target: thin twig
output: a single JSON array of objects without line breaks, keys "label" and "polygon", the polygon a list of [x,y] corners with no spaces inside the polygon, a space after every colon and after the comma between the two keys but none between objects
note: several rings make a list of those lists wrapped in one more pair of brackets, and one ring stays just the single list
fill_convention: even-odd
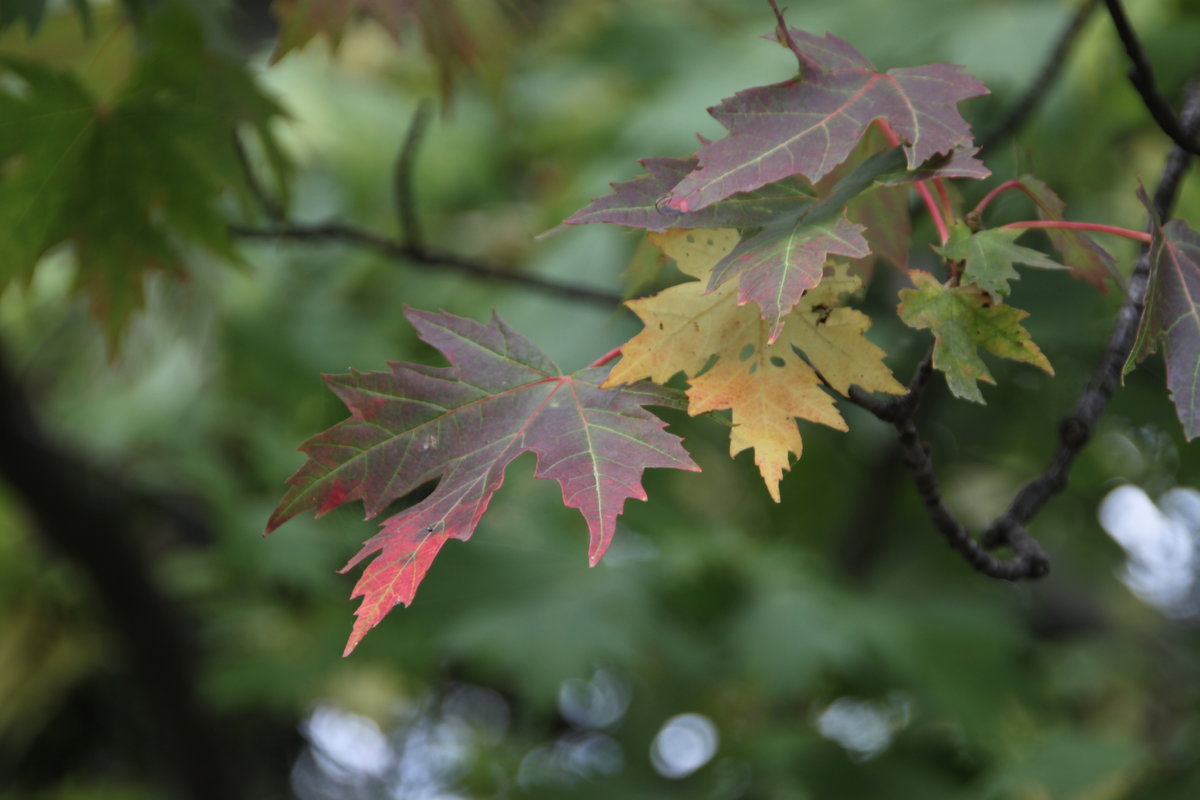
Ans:
[{"label": "thin twig", "polygon": [[448,268],[479,278],[511,283],[554,296],[611,307],[619,306],[623,299],[618,294],[515,272],[501,265],[427,248],[420,248],[352,226],[334,222],[311,225],[292,224],[271,228],[258,228],[240,225],[228,225],[231,235],[248,239],[267,239],[355,245],[373,250],[391,258],[429,267]]},{"label": "thin twig", "polygon": [[1057,41],[1037,77],[1028,87],[1022,96],[1003,119],[979,141],[979,145],[982,151],[986,152],[1019,130],[1046,96],[1061,73],[1071,49],[1097,4],[1097,0],[1084,0],[1060,34]]},{"label": "thin twig", "polygon": [[1194,133],[1189,133],[1181,123],[1170,106],[1157,89],[1150,62],[1119,0],[1105,0],[1111,18],[1132,65],[1129,75],[1130,81],[1141,97],[1145,106],[1162,131],[1171,138],[1177,146],[1194,155],[1200,155],[1200,143]]},{"label": "thin twig", "polygon": [[282,224],[285,218],[284,212],[281,205],[266,190],[260,181],[251,164],[240,136],[235,131],[232,135],[234,151],[246,181],[247,186],[266,217],[274,224]]},{"label": "thin twig", "polygon": [[414,200],[413,179],[417,151],[430,117],[432,105],[430,101],[422,100],[413,115],[398,157],[394,173],[394,199],[402,240],[417,251],[423,249],[423,238]]},{"label": "thin twig", "polygon": [[247,239],[265,239],[354,245],[373,250],[391,258],[420,266],[454,270],[474,277],[513,284],[561,298],[611,307],[619,306],[624,299],[618,294],[515,272],[503,265],[425,247],[413,195],[413,175],[417,151],[430,115],[430,103],[422,102],[414,113],[401,148],[394,173],[394,197],[401,233],[401,238],[389,238],[355,226],[337,222],[306,224],[290,222],[279,205],[258,181],[240,141],[235,138],[235,148],[249,187],[270,223],[266,228],[240,224],[228,224],[227,229],[232,236]]}]

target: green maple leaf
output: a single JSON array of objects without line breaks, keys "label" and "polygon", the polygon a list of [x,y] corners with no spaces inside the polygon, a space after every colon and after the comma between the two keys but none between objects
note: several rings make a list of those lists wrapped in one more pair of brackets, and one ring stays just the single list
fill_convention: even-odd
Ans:
[{"label": "green maple leaf", "polygon": [[69,245],[78,264],[77,288],[86,293],[113,346],[132,312],[142,305],[144,276],[148,271],[184,272],[186,245],[194,245],[234,259],[220,203],[230,189],[248,193],[233,138],[238,127],[255,133],[279,177],[286,164],[267,126],[280,111],[258,88],[242,66],[208,48],[198,23],[181,7],[169,6],[148,20],[145,33],[149,46],[141,52],[128,81],[106,101],[99,99],[75,75],[16,58],[0,56],[0,215],[7,223],[0,237],[0,283],[30,276],[41,257],[54,248]]},{"label": "green maple leaf", "polygon": [[1010,293],[1009,281],[1018,279],[1019,275],[1013,265],[1018,263],[1048,269],[1066,269],[1063,265],[1049,258],[1038,251],[1015,244],[1016,240],[1025,230],[996,228],[972,232],[966,224],[959,222],[954,226],[949,239],[943,247],[934,249],[948,259],[963,262],[962,283],[973,283],[990,294],[994,302]]},{"label": "green maple leaf", "polygon": [[984,403],[977,381],[996,383],[976,350],[981,348],[997,356],[1030,364],[1053,374],[1052,366],[1020,323],[1028,313],[1007,305],[994,304],[986,292],[975,286],[947,286],[925,271],[911,270],[908,274],[915,285],[914,289],[901,290],[898,311],[901,320],[911,328],[932,330],[934,337],[933,366],[945,374],[951,392],[957,397]]}]

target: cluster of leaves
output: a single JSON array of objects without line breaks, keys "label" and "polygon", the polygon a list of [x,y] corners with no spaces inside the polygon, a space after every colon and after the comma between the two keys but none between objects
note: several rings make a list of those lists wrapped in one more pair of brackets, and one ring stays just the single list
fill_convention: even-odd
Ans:
[{"label": "cluster of leaves", "polygon": [[[388,519],[345,569],[378,552],[354,589],[362,601],[346,653],[396,604],[408,604],[445,539],[470,537],[511,460],[525,450],[538,454],[538,475],[558,481],[566,505],[579,509],[591,529],[590,563],[603,556],[626,498],[644,499],[641,474],[649,466],[697,470],[675,437],[644,410],[647,405],[685,405],[689,414],[731,411],[731,456],[751,447],[770,496],[778,502],[781,476],[803,449],[796,418],[846,430],[835,398],[847,398],[852,387],[895,395],[906,392],[883,362],[884,352],[864,336],[872,321],[845,303],[859,290],[876,255],[906,272],[913,286],[900,291],[897,313],[904,325],[933,333],[932,362],[956,397],[983,403],[979,382],[995,382],[979,350],[1054,372],[1021,323],[1026,313],[1005,303],[1018,264],[1069,271],[1101,288],[1114,273],[1112,258],[1083,232],[1064,223],[1064,204],[1044,183],[1028,175],[1004,185],[1030,197],[1061,261],[1014,243],[1022,228],[985,228],[979,210],[965,215],[949,197],[944,180],[988,178],[957,104],[988,91],[958,67],[944,64],[880,71],[850,45],[829,33],[822,38],[787,26],[780,15],[774,40],[794,53],[800,70],[792,80],[740,92],[709,111],[729,132],[689,157],[642,161],[646,175],[621,184],[566,220],[567,225],[607,223],[648,231],[651,241],[692,280],[629,304],[646,328],[620,349],[621,360],[608,373],[604,368],[615,352],[577,373],[564,374],[542,353],[495,318],[485,326],[449,315],[408,312],[421,337],[447,355],[449,369],[394,363],[390,372],[330,376],[327,381],[351,411],[351,417],[302,446],[309,458],[267,526],[269,531],[303,510],[322,512],[361,499],[370,518],[427,481],[440,481],[431,496]],[[1184,382],[1195,375],[1198,342],[1193,279],[1197,264],[1195,235],[1180,222],[1156,237],[1157,262],[1176,268],[1158,277],[1140,353],[1165,334],[1176,402],[1186,396],[1193,419],[1200,405]],[[907,194],[915,185],[941,230],[945,277],[907,267],[911,225]],[[665,385],[681,373],[689,384],[683,397]]]},{"label": "cluster of leaves", "polygon": [[[93,68],[88,58],[77,72],[11,56],[0,56],[0,173],[0,213],[9,224],[8,235],[0,239],[0,282],[28,278],[44,254],[68,246],[78,264],[77,283],[89,298],[113,346],[134,311],[142,306],[145,274],[150,271],[185,272],[185,246],[199,247],[236,261],[226,224],[225,197],[231,189],[248,201],[250,193],[240,153],[239,136],[254,142],[272,167],[277,184],[284,185],[288,167],[269,126],[281,111],[257,86],[242,63],[211,47],[196,17],[181,6],[169,5],[145,17],[140,31],[148,45],[138,51],[126,24],[115,13],[104,16],[106,40],[99,46],[124,53],[115,69],[127,77],[106,95],[89,86],[83,70]],[[96,187],[103,187],[103,199],[95,197]],[[31,27],[38,18],[25,16]]]}]

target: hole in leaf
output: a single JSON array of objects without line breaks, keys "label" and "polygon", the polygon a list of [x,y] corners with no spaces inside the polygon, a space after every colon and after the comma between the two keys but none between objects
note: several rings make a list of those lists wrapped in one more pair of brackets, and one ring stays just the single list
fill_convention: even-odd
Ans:
[{"label": "hole in leaf", "polygon": [[744,361],[748,360],[755,352],[755,348],[753,344],[747,343],[742,349],[739,354],[739,360]]},{"label": "hole in leaf", "polygon": [[708,359],[700,370],[693,375],[693,377],[697,377],[703,374],[713,367],[718,360],[718,356],[713,353]]},{"label": "hole in leaf", "polygon": [[786,364],[785,360],[781,357],[776,355],[777,356],[770,356],[770,363],[776,367],[781,368],[785,366]]},{"label": "hole in leaf", "polygon": [[749,374],[754,374],[759,366],[758,362],[753,362],[755,363],[752,363],[749,369]]},{"label": "hole in leaf", "polygon": [[688,234],[686,237],[686,241],[689,243],[693,243],[695,242],[695,238],[692,234]]}]

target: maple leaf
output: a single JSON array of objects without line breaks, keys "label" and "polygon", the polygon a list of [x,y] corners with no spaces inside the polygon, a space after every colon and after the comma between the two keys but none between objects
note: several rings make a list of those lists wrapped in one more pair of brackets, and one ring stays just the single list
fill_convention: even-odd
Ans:
[{"label": "maple leaf", "polygon": [[536,476],[559,482],[565,504],[582,512],[590,531],[589,560],[595,565],[609,546],[618,516],[628,498],[646,499],[640,476],[650,466],[698,471],[680,443],[644,405],[679,405],[671,391],[644,382],[614,390],[599,388],[608,370],[594,367],[566,375],[543,353],[495,316],[485,325],[449,314],[404,310],[423,340],[440,350],[451,363],[445,368],[393,362],[390,371],[327,376],[326,380],[350,410],[351,417],[306,442],[302,448],[310,459],[289,480],[290,488],[268,522],[268,533],[298,513],[313,509],[319,515],[348,502],[361,499],[369,519],[426,482],[441,478],[430,497],[389,518],[342,571],[379,552],[358,580],[351,597],[363,597],[345,654],[398,603],[409,604],[441,546],[450,538],[465,540],[472,535],[494,492],[501,486],[506,466],[524,451],[537,454]]},{"label": "maple leaf", "polygon": [[[910,170],[900,147],[871,153],[865,136],[855,163],[848,164],[817,189],[796,175],[687,213],[673,212],[662,204],[664,190],[696,164],[695,159],[651,159],[641,162],[648,174],[626,183],[613,185],[614,193],[594,199],[589,205],[566,220],[564,224],[610,223],[658,232],[671,228],[737,227],[749,230],[746,238],[725,256],[711,272],[710,290],[734,278],[739,282],[739,303],[755,302],[770,325],[771,340],[781,333],[784,318],[799,301],[804,292],[816,286],[831,255],[862,259],[872,254],[863,226],[845,217],[851,209],[886,227],[906,228],[909,216],[903,197],[893,190],[902,184],[931,177],[967,175],[977,177],[991,174],[967,150],[936,157]],[[906,245],[884,235],[874,237],[887,247],[889,258],[900,262],[906,255]],[[890,195],[872,207],[860,202],[877,191]]]},{"label": "maple leaf", "polygon": [[1038,251],[1015,244],[1015,239],[1026,231],[1019,229],[996,228],[972,232],[965,223],[957,222],[952,229],[949,240],[941,248],[933,248],[946,258],[963,263],[962,282],[975,284],[990,294],[994,302],[1010,293],[1009,281],[1018,279],[1019,275],[1013,265],[1017,263],[1048,269],[1065,269],[1063,265],[1047,257]]},{"label": "maple leaf", "polygon": [[[789,454],[800,457],[803,443],[794,420],[798,417],[846,431],[846,426],[822,380],[844,395],[852,383],[870,391],[905,392],[882,363],[883,353],[863,336],[871,321],[860,312],[839,305],[839,298],[858,289],[862,283],[839,265],[788,314],[782,336],[770,339],[771,326],[751,307],[739,305],[734,287],[729,283],[706,292],[705,283],[713,269],[739,242],[736,230],[672,230],[662,234],[650,233],[651,239],[687,274],[698,279],[670,288],[652,297],[626,303],[644,321],[645,329],[622,347],[622,358],[603,385],[617,385],[646,377],[662,383],[681,371],[689,378],[689,415],[724,409],[732,409],[731,456],[753,447],[757,465],[772,498],[778,503],[781,474],[789,468]],[[705,369],[714,354],[716,362]]]},{"label": "maple leaf", "polygon": [[[1153,236],[1151,251],[1151,274],[1144,311],[1139,324],[1136,340],[1124,368],[1126,374],[1162,342],[1167,375],[1165,379],[1188,441],[1200,435],[1200,235],[1182,220],[1173,220],[1162,227],[1151,212]],[[1141,192],[1142,199],[1149,206],[1148,198]]]},{"label": "maple leaf", "polygon": [[699,166],[673,189],[667,206],[681,212],[697,211],[735,193],[746,192],[796,173],[816,182],[847,158],[864,132],[875,119],[884,119],[902,140],[910,170],[934,157],[970,145],[970,129],[957,110],[957,102],[988,93],[983,85],[954,65],[940,64],[878,72],[867,59],[844,40],[827,33],[823,38],[791,28],[781,38],[797,56],[801,74],[789,81],[739,92],[708,111],[730,132],[726,137],[708,144],[698,152]]},{"label": "maple leaf", "polygon": [[762,318],[769,323],[769,341],[774,342],[783,330],[786,317],[808,290],[816,286],[821,280],[824,267],[832,253],[859,259],[871,252],[863,235],[863,227],[843,217],[811,221],[806,218],[794,221],[784,220],[741,242],[714,267],[709,282],[709,288],[716,288],[735,276],[738,280],[738,303],[753,301],[759,306]]},{"label": "maple leaf", "polygon": [[419,30],[423,46],[436,65],[443,100],[450,97],[459,71],[476,68],[484,78],[494,83],[504,71],[502,65],[496,64],[487,69],[481,68],[485,61],[498,61],[499,52],[508,44],[509,27],[505,16],[506,4],[495,0],[485,2],[474,0],[465,9],[459,0],[274,0],[271,9],[279,24],[279,38],[271,60],[276,62],[292,50],[302,48],[318,35],[326,36],[332,49],[336,51],[350,22],[360,16],[377,22],[398,45],[403,43],[406,31],[411,28]]},{"label": "maple leaf", "polygon": [[108,102],[98,99],[77,76],[11,57],[0,58],[0,171],[0,215],[7,223],[0,245],[0,277],[29,276],[41,257],[56,246],[69,243],[79,265],[78,280],[114,346],[129,316],[142,305],[144,276],[151,271],[182,273],[185,268],[184,242],[234,259],[222,208],[227,188],[245,188],[245,177],[233,143],[238,125],[255,132],[281,178],[286,165],[269,128],[280,109],[260,92],[242,65],[206,47],[199,23],[178,4],[168,4],[146,22],[148,46],[141,51],[129,77]]},{"label": "maple leaf", "polygon": [[945,374],[950,390],[956,397],[984,403],[977,381],[996,383],[976,350],[982,348],[998,356],[1030,364],[1053,374],[1052,366],[1019,322],[1029,314],[1007,305],[994,304],[984,290],[976,286],[946,286],[929,273],[910,269],[909,275],[916,288],[901,290],[898,313],[904,323],[916,329],[931,329],[934,335],[933,366]]},{"label": "maple leaf", "polygon": [[709,281],[710,290],[735,277],[738,281],[738,301],[743,304],[752,301],[760,307],[762,317],[770,323],[770,340],[774,341],[782,332],[784,319],[805,293],[820,283],[824,267],[832,254],[862,259],[871,253],[862,225],[850,221],[845,217],[849,204],[875,190],[888,181],[901,182],[915,180],[917,173],[907,170],[899,147],[868,156],[823,193],[821,199],[794,215],[780,217],[740,243],[714,266]]},{"label": "maple leaf", "polygon": [[[1070,268],[1074,275],[1087,281],[1102,291],[1107,291],[1107,279],[1116,278],[1118,274],[1113,257],[1091,237],[1086,232],[1072,229],[1046,229],[1045,232],[1052,246],[1061,256],[1064,265]],[[1040,220],[1064,221],[1065,204],[1046,183],[1030,175],[1021,175],[1018,180],[1024,192],[1034,201]]]}]

